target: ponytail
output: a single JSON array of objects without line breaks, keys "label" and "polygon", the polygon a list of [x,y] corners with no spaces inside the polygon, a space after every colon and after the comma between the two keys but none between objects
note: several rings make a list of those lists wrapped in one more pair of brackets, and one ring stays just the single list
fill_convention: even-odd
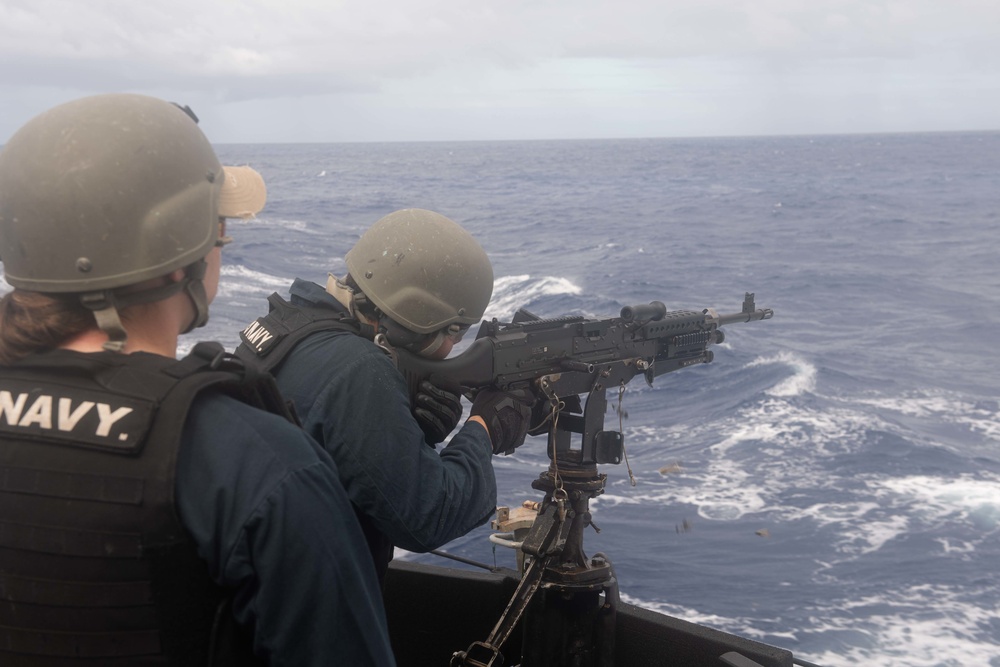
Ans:
[{"label": "ponytail", "polygon": [[80,304],[78,294],[59,296],[15,289],[0,298],[0,364],[9,364],[32,354],[54,349],[69,339],[94,327],[95,323],[93,313]]}]

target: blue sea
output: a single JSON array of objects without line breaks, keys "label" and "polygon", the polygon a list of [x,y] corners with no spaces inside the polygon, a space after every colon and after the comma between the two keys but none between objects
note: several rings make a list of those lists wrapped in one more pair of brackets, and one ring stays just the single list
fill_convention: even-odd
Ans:
[{"label": "blue sea", "polygon": [[[265,310],[267,294],[284,291],[293,276],[324,282],[328,272],[345,273],[344,254],[371,223],[397,208],[424,207],[452,217],[478,238],[493,260],[496,282],[487,318],[508,319],[519,306],[543,316],[613,317],[626,305],[662,300],[670,308],[738,312],[747,290],[776,315],[769,321],[730,325],[712,363],[629,384],[623,398],[625,447],[637,485],[631,486],[626,465],[601,466],[608,478],[606,493],[591,503],[599,533],[587,531],[584,549],[611,557],[625,601],[782,647],[819,665],[1000,666],[1000,132],[751,138],[217,146],[224,163],[252,164],[269,182],[269,205],[257,220],[230,225],[235,242],[224,250],[223,280],[208,328],[183,342],[214,337],[232,348],[242,327]],[[541,497],[529,484],[548,466],[543,438],[532,438],[512,456],[495,458],[500,504],[512,506]],[[514,567],[513,552],[490,544],[485,526],[443,549],[485,563]],[[399,553],[400,558],[450,565],[434,555]],[[607,425],[618,428],[618,416],[609,409]]]}]

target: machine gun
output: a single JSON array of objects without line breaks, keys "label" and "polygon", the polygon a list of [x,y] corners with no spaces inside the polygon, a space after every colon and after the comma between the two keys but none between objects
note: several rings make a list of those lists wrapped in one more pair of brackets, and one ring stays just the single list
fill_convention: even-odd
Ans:
[{"label": "machine gun", "polygon": [[[504,390],[528,387],[547,398],[553,406],[569,408],[558,419],[563,432],[581,433],[583,440],[579,456],[563,459],[567,463],[621,463],[621,433],[603,431],[606,398],[603,390],[622,387],[642,373],[650,387],[657,376],[696,364],[712,362],[713,352],[707,347],[725,340],[720,325],[769,319],[774,315],[772,309],[756,309],[753,293],[747,293],[740,313],[719,315],[714,309],[668,311],[662,302],[623,307],[618,318],[592,319],[571,316],[544,320],[522,309],[518,310],[511,322],[483,321],[474,342],[462,353],[446,360],[430,360],[402,350],[395,350],[397,365],[406,379],[413,398],[421,380],[438,378],[470,390],[491,386]],[[569,413],[577,402],[563,400],[584,394],[589,397],[582,417]]]},{"label": "machine gun", "polygon": [[[620,463],[625,452],[622,432],[604,430],[608,388],[620,391],[639,373],[652,385],[654,377],[714,359],[708,347],[725,340],[720,325],[771,319],[773,310],[756,308],[753,293],[746,293],[741,313],[719,315],[714,309],[668,311],[662,302],[623,308],[618,318],[592,319],[577,317],[542,319],[520,309],[510,323],[484,320],[474,341],[466,350],[450,359],[432,361],[402,350],[391,350],[413,396],[422,380],[436,378],[472,391],[490,386],[503,390],[531,388],[545,417],[532,425],[531,434],[548,431],[549,468],[531,486],[545,493],[532,526],[520,547],[528,563],[515,594],[488,638],[452,655],[451,667],[499,667],[505,661],[499,649],[523,619],[521,667],[612,667],[618,589],[611,562],[603,553],[588,559],[583,550],[584,528],[593,525],[588,501],[604,492],[606,474],[598,473],[597,463]],[[572,449],[572,433],[581,434],[580,449]]]}]

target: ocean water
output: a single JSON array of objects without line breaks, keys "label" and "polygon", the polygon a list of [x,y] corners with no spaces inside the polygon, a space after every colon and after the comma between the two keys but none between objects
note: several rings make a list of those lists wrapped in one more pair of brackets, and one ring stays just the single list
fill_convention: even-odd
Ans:
[{"label": "ocean water", "polygon": [[[478,237],[494,262],[496,286],[487,317],[508,318],[521,305],[543,316],[615,317],[623,306],[660,299],[670,307],[738,312],[746,290],[777,314],[769,321],[729,326],[713,363],[659,377],[653,388],[634,380],[624,395],[626,451],[638,484],[630,486],[625,466],[601,466],[608,476],[607,492],[591,504],[600,533],[587,531],[585,550],[610,555],[626,601],[790,649],[799,657],[830,667],[864,664],[906,667],[1000,665],[1000,270],[1000,133],[710,139],[220,146],[224,160],[254,165],[269,181],[270,203],[260,219],[233,227],[236,242],[226,248],[223,287],[208,333],[233,346],[239,329],[263,310],[265,296],[297,276],[318,281],[344,272],[343,255],[371,222],[398,208],[425,207],[453,217]],[[495,461],[501,505],[540,497],[529,485],[548,464],[542,437]],[[486,563],[514,566],[513,552],[489,544],[485,526],[444,549]],[[404,554],[399,557],[439,563],[437,556]]]},{"label": "ocean water", "polygon": [[[542,316],[616,317],[622,306],[659,300],[674,308],[739,311],[746,290],[776,313],[770,321],[729,326],[712,363],[661,376],[652,388],[636,379],[624,393],[626,451],[637,485],[632,487],[625,466],[602,466],[608,490],[591,504],[600,533],[587,531],[585,550],[609,554],[625,601],[790,649],[798,657],[830,667],[865,664],[907,667],[1000,665],[1000,270],[1000,132],[762,138],[218,146],[223,162],[254,165],[269,182],[269,204],[258,220],[230,225],[235,242],[225,248],[222,286],[208,328],[184,339],[185,350],[197,339],[216,338],[232,349],[243,326],[266,309],[266,295],[284,291],[293,276],[323,282],[327,273],[344,274],[343,256],[369,224],[397,208],[426,207],[455,218],[478,238],[493,260],[497,284],[486,317],[509,318],[521,305]],[[529,484],[548,466],[542,437],[495,461],[501,505],[541,497]],[[444,547],[472,560],[514,567],[514,553],[488,543],[486,526]],[[435,555],[398,554],[400,558],[442,563]]]}]

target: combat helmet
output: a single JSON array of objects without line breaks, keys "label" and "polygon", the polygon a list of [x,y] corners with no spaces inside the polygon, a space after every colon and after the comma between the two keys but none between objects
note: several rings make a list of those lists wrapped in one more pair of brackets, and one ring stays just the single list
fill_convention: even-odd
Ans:
[{"label": "combat helmet", "polygon": [[384,314],[407,329],[420,334],[430,334],[452,326],[465,328],[481,320],[491,297],[493,288],[493,270],[486,252],[467,231],[451,219],[432,211],[414,208],[396,211],[380,219],[366,231],[344,258],[351,276],[365,296]]},{"label": "combat helmet", "polygon": [[[203,285],[204,259],[219,239],[219,217],[245,217],[259,211],[266,195],[259,174],[244,166],[226,173],[191,111],[157,98],[130,94],[109,94],[88,97],[60,105],[35,117],[15,133],[0,152],[0,252],[7,282],[19,289],[54,294],[77,293],[111,339],[110,349],[121,349],[125,338],[116,308],[162,299],[184,289],[195,304],[196,317],[187,330],[207,322],[207,299]],[[124,292],[120,289],[181,269],[186,269],[186,279],[163,288]]]}]

